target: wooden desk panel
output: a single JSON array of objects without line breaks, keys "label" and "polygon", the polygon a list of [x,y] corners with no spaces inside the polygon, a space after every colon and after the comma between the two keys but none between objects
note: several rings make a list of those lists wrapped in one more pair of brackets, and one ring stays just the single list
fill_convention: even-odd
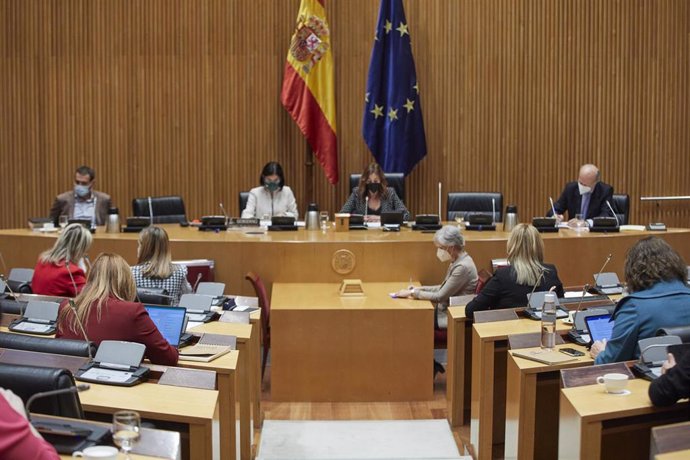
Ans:
[{"label": "wooden desk panel", "polygon": [[[299,230],[295,232],[270,232],[260,235],[252,235],[242,231],[212,232],[200,232],[194,228],[169,224],[164,225],[170,236],[174,257],[178,259],[207,258],[215,260],[216,279],[227,284],[229,290],[245,295],[255,295],[243,276],[250,270],[261,275],[269,290],[274,282],[301,282],[338,283],[343,277],[333,270],[331,264],[334,252],[341,249],[351,250],[356,260],[355,268],[347,277],[379,282],[416,279],[423,284],[435,284],[443,279],[447,267],[437,261],[432,241],[433,235],[404,229],[400,232],[383,232],[377,229],[341,233]],[[544,234],[546,261],[558,266],[560,279],[567,285],[578,285],[591,280],[591,275],[599,270],[605,254],[612,253],[614,257],[607,268],[622,277],[625,254],[630,246],[651,232],[622,232],[618,234],[579,233],[563,229],[554,234]],[[52,246],[56,237],[23,229],[0,230],[0,249],[9,267],[33,267],[40,252]],[[491,259],[505,257],[506,244],[509,234],[502,232],[465,232],[467,249],[479,268],[491,270]],[[94,241],[90,252],[92,256],[106,251],[120,253],[131,264],[136,263],[136,247],[138,235],[130,233],[109,234],[100,227],[94,236]],[[667,232],[653,233],[669,242],[686,260],[690,260],[690,229],[671,229]],[[384,270],[381,261],[386,261]]]},{"label": "wooden desk panel", "polygon": [[632,458],[649,459],[651,427],[686,421],[690,405],[687,401],[663,408],[654,407],[648,397],[649,382],[641,379],[634,379],[629,382],[627,395],[612,395],[605,393],[601,385],[594,385],[563,389],[560,396],[559,443],[558,459],[569,459]]},{"label": "wooden desk panel", "polygon": [[469,422],[470,397],[472,361],[472,322],[466,318],[464,305],[459,307],[449,307],[447,311],[448,318],[447,341],[447,352],[446,397],[448,404],[447,417],[452,428]]},{"label": "wooden desk panel", "polygon": [[272,360],[271,398],[276,401],[407,401],[432,399],[433,386],[433,307],[429,302],[406,299],[393,299],[388,295],[409,283],[405,281],[396,283],[364,283],[365,296],[340,298],[337,284],[301,283],[275,283],[273,287],[271,320]]}]

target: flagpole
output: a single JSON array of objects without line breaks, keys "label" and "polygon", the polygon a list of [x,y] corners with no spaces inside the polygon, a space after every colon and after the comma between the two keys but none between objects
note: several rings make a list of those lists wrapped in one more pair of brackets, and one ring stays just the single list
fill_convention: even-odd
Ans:
[{"label": "flagpole", "polygon": [[310,203],[314,202],[314,156],[309,143],[305,141],[305,175],[304,182],[305,196],[306,202],[302,202],[302,209],[306,210]]}]

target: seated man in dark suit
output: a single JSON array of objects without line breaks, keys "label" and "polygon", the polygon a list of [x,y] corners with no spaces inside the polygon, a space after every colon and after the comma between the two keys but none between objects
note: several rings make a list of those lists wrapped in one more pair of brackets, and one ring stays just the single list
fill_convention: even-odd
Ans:
[{"label": "seated man in dark suit", "polygon": [[[578,179],[579,180],[567,183],[561,195],[554,205],[556,216],[561,222],[565,219],[563,215],[567,210],[568,218],[572,221],[579,213],[585,221],[597,217],[612,217],[613,215],[609,208],[613,195],[613,187],[600,181],[600,174],[599,170],[595,165],[589,164],[585,164],[580,169]],[[553,214],[551,210],[546,214],[549,216]]]},{"label": "seated man in dark suit", "polygon": [[89,220],[96,225],[104,225],[106,222],[108,211],[111,206],[111,199],[109,195],[98,191],[93,190],[95,179],[95,171],[91,168],[87,166],[81,166],[76,170],[73,190],[65,192],[57,196],[50,210],[50,216],[56,223],[61,215],[66,215],[70,219],[85,219]]}]

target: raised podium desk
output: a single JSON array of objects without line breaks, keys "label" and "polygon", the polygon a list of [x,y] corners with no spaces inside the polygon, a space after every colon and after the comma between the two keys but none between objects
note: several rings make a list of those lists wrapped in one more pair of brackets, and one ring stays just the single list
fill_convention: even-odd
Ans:
[{"label": "raised podium desk", "polygon": [[429,400],[433,398],[433,308],[430,302],[407,299],[393,299],[388,294],[405,287],[410,281],[391,283],[363,283],[365,293],[364,297],[339,297],[338,284],[322,283],[274,283],[272,295],[271,326],[271,391],[273,401],[351,402],[358,401],[404,401]]},{"label": "raised podium desk", "polygon": [[[217,233],[200,231],[192,227],[183,228],[175,224],[162,225],[170,236],[174,258],[179,260],[202,258],[214,259],[216,280],[226,283],[228,291],[244,295],[255,295],[250,284],[243,279],[248,270],[259,274],[269,290],[274,282],[297,283],[303,282],[338,283],[344,278],[355,278],[371,282],[388,282],[415,279],[424,284],[437,284],[444,279],[447,265],[438,262],[432,240],[434,235],[404,228],[399,232],[384,232],[379,229],[346,232],[322,231],[269,232],[257,234],[259,229],[234,230]],[[581,285],[592,280],[592,274],[597,273],[608,253],[614,256],[606,269],[622,276],[625,253],[637,240],[653,233],[644,231],[613,233],[577,233],[565,228],[556,233],[544,234],[546,262],[556,264],[563,285]],[[8,267],[34,267],[39,254],[53,245],[57,234],[44,234],[26,229],[0,230],[0,250]],[[491,270],[491,259],[505,257],[509,234],[501,231],[486,232],[464,231],[467,249],[479,269]],[[114,252],[120,254],[131,264],[136,264],[137,233],[108,234],[99,226],[89,253],[94,256],[101,252]],[[668,241],[686,260],[690,260],[690,229],[670,229],[654,234]]]}]

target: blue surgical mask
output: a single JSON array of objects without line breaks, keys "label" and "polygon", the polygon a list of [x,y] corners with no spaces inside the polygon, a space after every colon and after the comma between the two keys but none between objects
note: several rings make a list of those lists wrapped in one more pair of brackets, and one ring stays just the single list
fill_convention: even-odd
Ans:
[{"label": "blue surgical mask", "polygon": [[277,180],[276,182],[272,181],[266,181],[264,182],[264,186],[269,192],[273,192],[276,191],[280,188],[280,184]]},{"label": "blue surgical mask", "polygon": [[76,184],[74,187],[74,191],[77,196],[81,198],[83,198],[87,197],[90,193],[90,186],[86,185]]}]

